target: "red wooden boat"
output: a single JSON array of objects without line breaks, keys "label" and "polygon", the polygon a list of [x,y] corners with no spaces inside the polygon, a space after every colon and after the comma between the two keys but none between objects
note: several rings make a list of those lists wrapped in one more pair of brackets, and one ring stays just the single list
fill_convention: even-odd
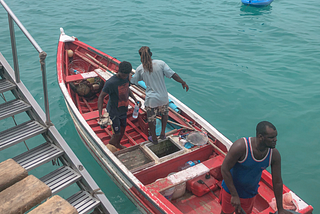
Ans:
[{"label": "red wooden boat", "polygon": [[[57,53],[57,69],[59,85],[63,94],[68,109],[78,132],[85,145],[96,160],[112,179],[143,213],[209,213],[220,214],[220,206],[218,197],[220,192],[222,178],[220,170],[225,154],[232,143],[210,124],[193,111],[170,94],[169,98],[175,105],[170,109],[166,140],[160,140],[158,145],[154,145],[148,141],[148,127],[144,110],[144,88],[140,86],[130,86],[132,90],[142,103],[138,118],[134,119],[132,115],[134,102],[130,101],[126,132],[121,144],[127,148],[113,153],[108,148],[108,142],[111,137],[111,127],[101,128],[98,124],[98,118],[97,99],[101,85],[111,76],[117,72],[120,61],[80,41],[74,37],[67,36],[62,28]],[[259,193],[252,213],[270,214],[275,212],[269,204],[273,197],[271,174],[265,170],[260,181]],[[288,187],[284,186],[284,193],[291,193],[297,204],[300,213],[312,213],[313,208],[291,191]],[[199,160],[201,162],[193,166],[186,168],[186,162]],[[185,135],[192,144],[185,144]],[[195,139],[190,138],[195,133]],[[198,183],[199,179],[205,183]]]}]

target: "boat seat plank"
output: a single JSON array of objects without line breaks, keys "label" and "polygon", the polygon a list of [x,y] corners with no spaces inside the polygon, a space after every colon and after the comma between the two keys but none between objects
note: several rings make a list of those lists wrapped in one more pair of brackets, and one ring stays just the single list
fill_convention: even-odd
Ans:
[{"label": "boat seat plank", "polygon": [[145,186],[152,192],[156,192],[154,191],[160,192],[164,191],[174,186],[178,185],[182,183],[209,172],[215,177],[217,173],[217,171],[221,169],[221,167],[223,160],[223,156],[219,155],[215,157],[198,164],[192,167],[185,169],[167,177],[160,179],[159,179],[152,183]]},{"label": "boat seat plank", "polygon": [[9,159],[0,163],[0,192],[28,176],[28,172],[16,162],[12,159]]},{"label": "boat seat plank", "polygon": [[75,207],[74,207],[64,199],[59,196],[60,195],[55,195],[44,203],[39,206],[30,212],[28,213],[31,214],[44,214],[48,213],[53,214],[76,214],[78,213]]},{"label": "boat seat plank", "polygon": [[128,125],[134,129],[137,133],[140,133],[141,137],[145,139],[144,140],[145,142],[148,138],[149,137],[142,132],[141,131],[140,129],[129,120],[127,120]]},{"label": "boat seat plank", "polygon": [[66,83],[82,80],[84,80],[90,78],[96,77],[98,76],[97,73],[92,71],[92,72],[83,73],[79,74],[77,74],[66,76]]},{"label": "boat seat plank", "polygon": [[97,109],[96,111],[92,111],[87,113],[82,114],[83,117],[86,121],[99,118],[99,112]]},{"label": "boat seat plank", "polygon": [[52,195],[50,188],[33,175],[30,175],[15,184],[0,192],[0,213],[24,213],[34,206],[41,203],[41,202]]},{"label": "boat seat plank", "polygon": [[99,74],[99,78],[100,77],[105,81],[109,79],[113,74],[108,71],[103,71],[103,70],[99,68],[94,70],[95,71],[98,76]]}]

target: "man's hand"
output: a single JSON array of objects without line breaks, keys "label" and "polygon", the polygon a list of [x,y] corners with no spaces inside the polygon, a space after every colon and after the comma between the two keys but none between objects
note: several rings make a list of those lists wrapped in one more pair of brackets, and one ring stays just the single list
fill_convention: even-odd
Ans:
[{"label": "man's hand", "polygon": [[189,89],[188,84],[187,86],[186,82],[183,82],[182,85],[183,89],[186,89],[187,92]]},{"label": "man's hand", "polygon": [[235,210],[237,214],[241,214],[241,205],[239,196],[231,196],[231,204],[234,208],[235,206]]},{"label": "man's hand", "polygon": [[140,101],[136,101],[136,102],[139,107],[140,108],[141,108],[141,104],[142,105]]},{"label": "man's hand", "polygon": [[131,81],[131,79],[134,74],[133,72],[130,72],[129,77],[129,81]]}]

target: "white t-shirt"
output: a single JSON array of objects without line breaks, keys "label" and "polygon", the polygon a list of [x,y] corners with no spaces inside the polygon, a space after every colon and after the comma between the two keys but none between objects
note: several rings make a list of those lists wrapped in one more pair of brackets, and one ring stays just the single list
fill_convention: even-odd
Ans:
[{"label": "white t-shirt", "polygon": [[138,84],[138,82],[142,80],[145,82],[146,86],[146,91],[145,106],[147,106],[153,108],[167,104],[169,102],[168,97],[168,95],[164,79],[164,76],[168,77],[166,78],[171,78],[175,72],[163,61],[161,60],[152,60],[153,70],[153,72],[145,71],[142,64],[137,67],[136,72],[130,81],[134,84]]}]

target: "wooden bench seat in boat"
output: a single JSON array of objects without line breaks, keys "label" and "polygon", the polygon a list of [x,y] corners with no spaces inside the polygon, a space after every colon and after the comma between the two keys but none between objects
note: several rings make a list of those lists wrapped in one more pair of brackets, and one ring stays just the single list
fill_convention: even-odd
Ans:
[{"label": "wooden bench seat in boat", "polygon": [[44,183],[34,176],[30,174],[29,176],[0,192],[0,213],[23,213],[27,211],[34,206],[41,203],[41,201],[46,199],[52,195],[51,189]]},{"label": "wooden bench seat in boat", "polygon": [[83,80],[96,77],[99,75],[96,72],[92,71],[91,72],[78,74],[66,76],[66,83],[82,80]]},{"label": "wooden bench seat in boat", "polygon": [[98,119],[99,117],[99,112],[98,110],[94,110],[96,111],[92,111],[87,113],[82,114],[83,118],[87,121],[93,119]]},{"label": "wooden bench seat in boat", "polygon": [[94,119],[98,119],[99,117],[99,111],[97,110],[93,111],[91,111],[87,113],[83,113],[82,115],[85,120],[88,121]]},{"label": "wooden bench seat in boat", "polygon": [[161,192],[166,190],[172,187],[180,184],[187,181],[200,176],[204,174],[209,173],[213,176],[215,177],[220,176],[220,172],[222,163],[224,159],[224,157],[220,155],[217,156],[209,159],[192,167],[185,169],[174,174],[161,179],[159,179],[152,183],[145,186],[151,191],[151,192],[157,195]]},{"label": "wooden bench seat in boat", "polygon": [[53,214],[76,214],[78,213],[75,207],[74,207],[64,199],[57,195],[55,195],[44,203],[39,206],[30,212],[28,213],[31,214],[44,214],[48,213]]},{"label": "wooden bench seat in boat", "polygon": [[12,159],[9,159],[0,163],[0,192],[28,176],[28,174],[27,170],[17,163]]}]

